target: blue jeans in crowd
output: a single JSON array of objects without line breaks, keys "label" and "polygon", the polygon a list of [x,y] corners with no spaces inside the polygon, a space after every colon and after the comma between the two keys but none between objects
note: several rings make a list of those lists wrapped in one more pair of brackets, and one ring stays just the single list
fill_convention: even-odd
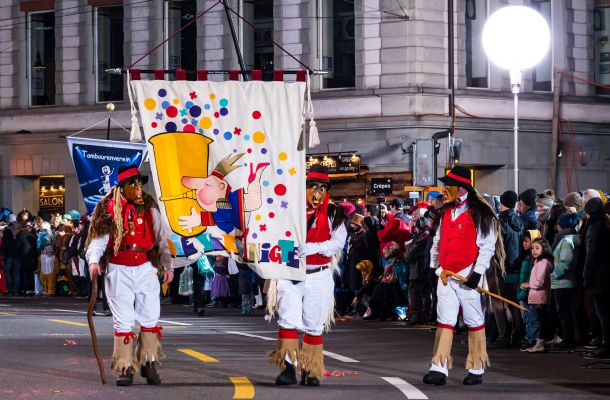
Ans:
[{"label": "blue jeans in crowd", "polygon": [[20,259],[5,258],[4,263],[4,267],[6,283],[6,289],[8,293],[18,294],[20,285],[21,261]]},{"label": "blue jeans in crowd", "polygon": [[520,301],[520,305],[527,309],[529,311],[522,312],[522,316],[525,326],[526,334],[526,338],[530,343],[534,343],[539,336],[540,330],[540,322],[536,310],[530,305],[524,301]]}]

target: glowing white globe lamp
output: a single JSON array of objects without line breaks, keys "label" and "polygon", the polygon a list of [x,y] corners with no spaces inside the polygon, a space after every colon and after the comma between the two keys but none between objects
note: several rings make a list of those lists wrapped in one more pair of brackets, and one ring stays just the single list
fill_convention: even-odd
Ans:
[{"label": "glowing white globe lamp", "polygon": [[500,68],[509,70],[511,86],[514,97],[514,180],[515,192],[519,193],[518,186],[518,96],[522,80],[522,71],[533,67],[542,61],[548,52],[550,47],[551,36],[550,29],[547,22],[542,15],[532,8],[524,6],[506,6],[493,13],[487,20],[482,33],[482,39],[484,50],[491,62]]}]

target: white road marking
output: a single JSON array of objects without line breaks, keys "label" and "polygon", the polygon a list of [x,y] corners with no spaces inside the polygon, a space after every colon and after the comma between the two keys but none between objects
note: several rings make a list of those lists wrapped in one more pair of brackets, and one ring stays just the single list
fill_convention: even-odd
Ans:
[{"label": "white road marking", "polygon": [[358,363],[359,361],[348,357],[324,350],[323,349],[323,354],[328,357],[344,362],[349,363]]},{"label": "white road marking", "polygon": [[68,310],[64,309],[53,309],[50,311],[56,311],[72,313],[85,314],[87,314],[87,312],[83,311]]},{"label": "white road marking", "polygon": [[408,399],[417,400],[426,400],[429,398],[425,394],[415,387],[402,379],[395,377],[382,377],[382,379],[393,385],[401,391]]},{"label": "white road marking", "polygon": [[231,331],[225,331],[225,333],[233,334],[238,335],[256,338],[268,341],[274,341],[278,340],[276,338],[272,338],[256,335],[243,332]]},{"label": "white road marking", "polygon": [[1,307],[10,307],[10,305],[6,304],[0,304]]},{"label": "white road marking", "polygon": [[171,321],[165,320],[158,320],[158,322],[161,322],[175,325],[186,326],[192,326],[193,324],[186,323],[180,322]]}]

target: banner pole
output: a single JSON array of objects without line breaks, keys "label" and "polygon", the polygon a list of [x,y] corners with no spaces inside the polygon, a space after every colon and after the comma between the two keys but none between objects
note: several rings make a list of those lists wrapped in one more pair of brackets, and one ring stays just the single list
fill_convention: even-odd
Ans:
[{"label": "banner pole", "polygon": [[106,106],[106,108],[108,112],[108,118],[107,131],[106,140],[109,140],[110,138],[110,128],[111,118],[111,114],[115,107],[113,103],[108,103]]}]

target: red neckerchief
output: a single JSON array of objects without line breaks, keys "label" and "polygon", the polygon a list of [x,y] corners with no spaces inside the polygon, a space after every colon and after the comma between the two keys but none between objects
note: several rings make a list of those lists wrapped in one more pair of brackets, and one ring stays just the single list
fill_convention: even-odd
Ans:
[{"label": "red neckerchief", "polygon": [[315,243],[328,240],[326,236],[321,236],[330,231],[328,223],[328,215],[327,217],[328,206],[330,198],[327,192],[323,201],[315,210],[308,202],[307,207],[307,219],[311,218],[313,214],[314,223],[307,233],[307,242],[311,242]]}]

